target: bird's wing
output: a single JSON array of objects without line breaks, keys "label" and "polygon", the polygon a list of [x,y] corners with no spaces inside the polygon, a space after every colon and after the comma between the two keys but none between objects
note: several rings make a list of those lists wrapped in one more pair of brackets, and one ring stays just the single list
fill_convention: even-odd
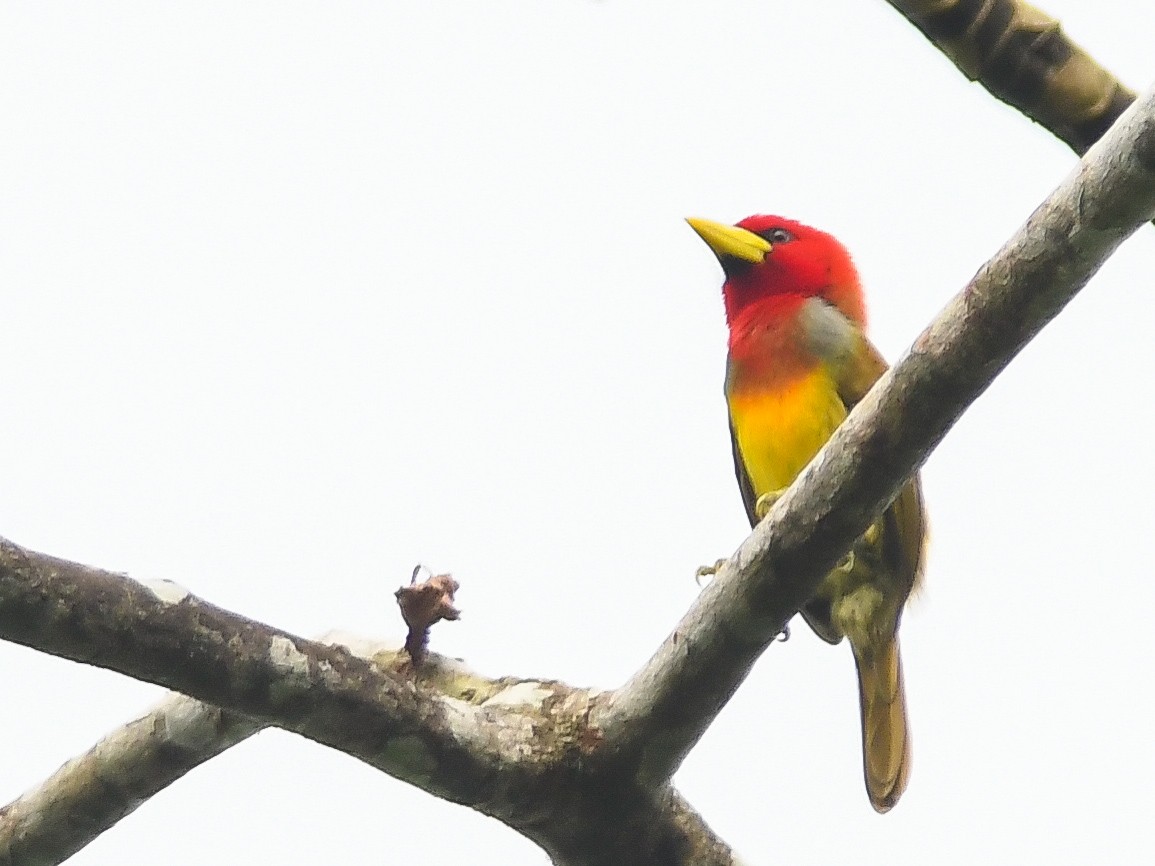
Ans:
[{"label": "bird's wing", "polygon": [[[896,565],[899,576],[912,587],[916,586],[921,575],[926,532],[926,525],[920,479],[917,472],[904,486],[883,517],[886,526],[884,556],[886,560]],[[888,368],[886,361],[866,337],[860,334],[858,338],[862,343],[833,367],[840,396],[848,410],[861,400],[874,384]]]},{"label": "bird's wing", "polygon": [[730,418],[730,434],[735,472],[745,508],[751,527],[755,526],[758,521],[755,510],[756,498],[753,485],[745,465],[739,446],[732,418]]}]

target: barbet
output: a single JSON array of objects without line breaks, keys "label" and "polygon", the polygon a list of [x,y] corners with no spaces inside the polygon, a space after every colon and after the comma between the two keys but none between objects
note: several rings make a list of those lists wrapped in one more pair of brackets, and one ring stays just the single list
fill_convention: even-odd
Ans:
[{"label": "barbet", "polygon": [[[865,335],[865,302],[857,270],[843,245],[827,233],[782,217],[756,214],[732,226],[701,219],[687,220],[718,257],[725,275],[723,295],[730,340],[725,386],[736,475],[752,527],[814,456],[888,366]],[[904,604],[921,579],[925,544],[925,518],[919,480],[916,474],[842,562],[825,577],[816,595],[800,611],[817,635],[834,644],[848,637],[858,671],[865,783],[872,806],[881,813],[892,808],[906,788],[910,767],[910,740],[897,632]]]}]

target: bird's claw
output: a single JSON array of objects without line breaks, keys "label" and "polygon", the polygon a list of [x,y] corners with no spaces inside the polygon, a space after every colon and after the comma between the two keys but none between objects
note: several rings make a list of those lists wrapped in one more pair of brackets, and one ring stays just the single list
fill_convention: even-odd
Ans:
[{"label": "bird's claw", "polygon": [[768,514],[772,507],[784,492],[785,488],[764,493],[757,498],[754,509],[757,520],[761,521]]},{"label": "bird's claw", "polygon": [[839,571],[845,574],[850,574],[853,572],[855,565],[855,554],[853,550],[851,550],[843,557],[835,567],[835,570]]},{"label": "bird's claw", "polygon": [[786,624],[781,631],[775,638],[776,641],[781,642],[785,642],[789,640],[791,636],[791,632],[789,624]]},{"label": "bird's claw", "polygon": [[712,565],[705,565],[697,568],[695,574],[695,581],[698,586],[702,586],[703,578],[712,577],[718,573],[727,561],[727,559],[723,558],[718,560]]}]

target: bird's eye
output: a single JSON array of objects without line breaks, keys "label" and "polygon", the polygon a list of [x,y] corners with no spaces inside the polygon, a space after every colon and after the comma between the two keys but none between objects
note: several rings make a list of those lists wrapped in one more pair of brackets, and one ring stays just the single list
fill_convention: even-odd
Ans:
[{"label": "bird's eye", "polygon": [[776,227],[761,233],[761,237],[773,244],[779,244],[788,242],[794,240],[792,233],[785,229],[780,227]]}]

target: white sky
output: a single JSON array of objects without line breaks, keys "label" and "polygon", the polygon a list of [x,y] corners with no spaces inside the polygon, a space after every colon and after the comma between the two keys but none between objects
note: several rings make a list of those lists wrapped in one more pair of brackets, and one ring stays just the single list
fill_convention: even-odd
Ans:
[{"label": "white sky", "polygon": [[[724,346],[719,267],[682,219],[780,212],[836,232],[855,254],[868,288],[874,340],[893,359],[1074,165],[1066,148],[964,78],[884,2],[430,0],[420,3],[7,3],[0,7],[0,384],[4,396],[0,533],[26,546],[141,577],[173,578],[214,603],[307,636],[334,628],[401,636],[392,594],[418,560],[459,578],[463,621],[436,629],[432,645],[490,675],[540,676],[612,688],[643,662],[694,598],[694,567],[731,552],[747,532],[731,465],[721,386]],[[752,863],[1134,862],[1148,848],[1155,748],[1151,735],[1152,557],[1147,547],[1155,457],[1149,451],[1155,229],[1142,229],[962,420],[924,470],[933,534],[927,591],[904,619],[903,644],[915,750],[913,780],[899,808],[882,818],[869,808],[860,777],[857,697],[849,649],[827,647],[799,623],[789,644],[773,646],[680,772],[676,782],[722,836]],[[247,862],[544,864],[541,851],[497,822],[439,801],[343,756],[281,732],[266,732],[184,778],[75,857],[73,864]],[[158,700],[162,690],[6,644],[0,647],[0,804]],[[1149,9],[1137,0],[1045,0],[1070,33],[1134,88],[1154,76]]]}]

